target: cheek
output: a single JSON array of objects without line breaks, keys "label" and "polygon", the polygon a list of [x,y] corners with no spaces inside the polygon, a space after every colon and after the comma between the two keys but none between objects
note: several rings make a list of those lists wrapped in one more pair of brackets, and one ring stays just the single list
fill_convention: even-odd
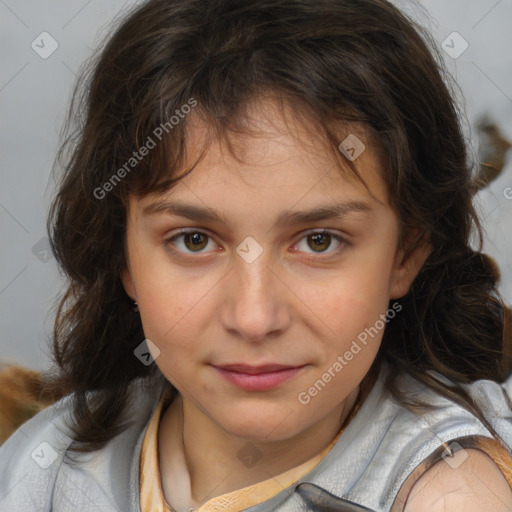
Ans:
[{"label": "cheek", "polygon": [[202,317],[198,305],[194,309],[192,301],[188,302],[185,297],[169,293],[162,297],[153,289],[145,298],[146,302],[143,308],[139,306],[139,310],[145,335],[149,339],[158,347],[159,353],[155,360],[156,364],[167,379],[180,389],[186,389],[190,384],[188,376],[192,373],[191,368],[196,367],[198,362],[204,355],[207,349],[204,345],[204,338],[201,334]]},{"label": "cheek", "polygon": [[145,336],[159,347],[160,355],[156,362],[166,376],[179,375],[191,364],[197,364],[197,360],[203,358],[208,352],[209,338],[205,334],[218,309],[215,305],[215,287],[219,285],[219,279],[213,276],[204,278],[187,276],[183,271],[177,274],[160,273],[154,268],[149,270],[138,289],[139,309]]},{"label": "cheek", "polygon": [[218,280],[213,276],[201,276],[195,275],[188,269],[178,268],[170,264],[163,254],[154,255],[148,254],[146,259],[140,258],[133,267],[133,271],[137,285],[137,299],[145,334],[163,344],[171,332],[179,331],[184,328],[193,329],[197,322],[197,315],[207,307],[209,293],[215,286]]},{"label": "cheek", "polygon": [[200,338],[195,331],[197,320],[194,316],[194,308],[190,307],[187,298],[177,290],[173,292],[168,287],[150,286],[139,292],[139,309],[145,337],[153,342],[158,348],[160,352],[155,362],[167,377],[176,373],[177,363],[184,364],[187,358],[192,356],[194,350],[197,346],[197,342]]},{"label": "cheek", "polygon": [[[386,261],[370,257],[346,267],[314,290],[306,286],[302,289],[303,297],[308,297],[305,301],[316,314],[317,334],[322,341],[322,354],[319,358],[319,367],[315,377],[319,378],[330,369],[336,376],[329,385],[334,398],[341,391],[351,390],[364,376],[376,357],[385,328],[387,324],[381,319],[381,315],[387,312],[389,301],[389,271],[385,270]],[[342,356],[342,361],[338,361],[338,356]],[[329,375],[324,376],[329,379]]]},{"label": "cheek", "polygon": [[380,314],[385,313],[389,302],[389,286],[386,272],[374,272],[368,267],[361,265],[355,268],[341,272],[338,275],[312,290],[305,285],[300,295],[305,298],[304,302],[311,307],[318,317],[332,332],[346,340],[348,336],[354,336],[367,327],[374,324]]}]

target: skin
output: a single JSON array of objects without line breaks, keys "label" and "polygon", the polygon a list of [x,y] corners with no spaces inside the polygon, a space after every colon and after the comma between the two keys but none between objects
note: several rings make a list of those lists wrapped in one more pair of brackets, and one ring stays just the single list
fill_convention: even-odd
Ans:
[{"label": "skin", "polygon": [[484,453],[478,450],[461,450],[454,455],[450,465],[443,460],[437,463],[419,479],[412,489],[405,508],[405,512],[449,512],[453,511],[476,512],[486,511],[499,512],[510,512],[512,508],[512,493],[502,473],[492,459]]},{"label": "skin", "polygon": [[[429,253],[429,246],[419,246],[405,262],[403,250],[398,247],[399,222],[389,205],[378,159],[369,145],[355,163],[370,190],[340,167],[314,128],[284,118],[272,99],[260,99],[248,109],[252,127],[259,131],[258,137],[238,134],[232,138],[236,159],[221,140],[211,143],[203,160],[174,188],[161,196],[130,197],[126,239],[128,266],[121,276],[126,291],[138,304],[145,334],[161,351],[155,362],[180,394],[163,416],[159,433],[159,453],[163,492],[172,505],[172,447],[176,440],[176,417],[182,416],[183,446],[189,479],[191,506],[199,506],[210,498],[271,478],[312,458],[332,441],[354,404],[360,384],[376,356],[384,331],[380,331],[306,406],[297,400],[298,393],[308,390],[350,346],[359,333],[374,325],[393,299],[404,296]],[[225,380],[213,366],[237,363],[255,365],[275,363],[302,367],[293,378],[268,391],[246,391]],[[368,211],[352,211],[341,218],[277,226],[279,214],[352,201],[366,203]],[[214,209],[230,222],[190,220],[154,206],[169,201]],[[193,162],[209,131],[201,119],[192,115],[187,120],[187,155]],[[235,250],[250,235],[264,251],[254,262],[248,264]],[[247,469],[236,453],[250,441],[261,454],[261,461]],[[315,247],[310,231],[326,229],[334,236],[322,239],[320,248]],[[178,233],[181,227],[207,235],[194,243]],[[160,210],[147,215],[146,208]]]}]

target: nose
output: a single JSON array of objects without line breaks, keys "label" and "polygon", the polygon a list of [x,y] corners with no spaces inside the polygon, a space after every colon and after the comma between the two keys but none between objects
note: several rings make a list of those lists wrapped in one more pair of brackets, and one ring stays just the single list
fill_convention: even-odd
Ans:
[{"label": "nose", "polygon": [[225,284],[221,316],[224,328],[237,337],[252,342],[260,342],[283,333],[290,324],[290,311],[287,297],[291,293],[278,275],[276,270],[272,269],[267,258],[262,255],[255,261],[248,263],[237,255],[234,262],[235,267],[229,274],[228,280]]}]

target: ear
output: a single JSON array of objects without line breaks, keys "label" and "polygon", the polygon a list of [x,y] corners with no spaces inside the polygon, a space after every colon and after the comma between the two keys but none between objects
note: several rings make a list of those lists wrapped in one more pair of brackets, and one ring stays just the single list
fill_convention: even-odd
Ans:
[{"label": "ear", "polygon": [[395,261],[395,265],[392,276],[390,295],[390,299],[399,299],[407,294],[414,280],[420,271],[428,257],[432,251],[432,247],[428,242],[420,241],[408,255],[406,249],[398,249]]},{"label": "ear", "polygon": [[136,292],[134,283],[130,272],[128,268],[126,268],[121,272],[120,276],[123,286],[128,296],[136,302]]}]

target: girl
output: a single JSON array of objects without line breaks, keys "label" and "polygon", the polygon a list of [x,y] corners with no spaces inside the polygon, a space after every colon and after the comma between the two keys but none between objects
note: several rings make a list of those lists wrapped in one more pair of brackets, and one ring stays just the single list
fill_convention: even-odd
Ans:
[{"label": "girl", "polygon": [[419,28],[386,0],[151,0],[138,7],[116,30],[82,83],[71,116],[79,121],[60,153],[66,169],[48,221],[54,254],[70,280],[55,321],[54,355],[57,366],[52,387],[64,397],[20,428],[0,449],[0,510],[32,511],[324,511],[512,510],[510,335],[504,331],[506,311],[496,289],[498,270],[468,239],[480,227],[471,202],[475,188],[457,113],[435,54]]}]

